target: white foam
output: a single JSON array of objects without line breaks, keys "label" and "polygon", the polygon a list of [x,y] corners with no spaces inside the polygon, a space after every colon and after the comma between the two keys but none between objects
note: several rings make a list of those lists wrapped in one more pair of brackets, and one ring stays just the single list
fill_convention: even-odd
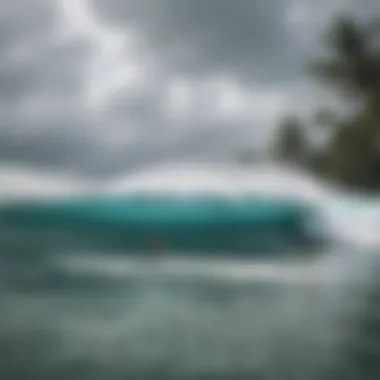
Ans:
[{"label": "white foam", "polygon": [[17,166],[3,165],[0,168],[0,202],[4,203],[9,201],[30,200],[52,198],[60,198],[71,197],[91,193],[93,186],[90,182],[68,175],[60,175],[54,174],[40,170],[34,170]]},{"label": "white foam", "polygon": [[136,173],[123,178],[116,179],[107,185],[103,190],[108,194],[116,195],[125,194],[163,194],[175,197],[182,196],[189,197],[209,195],[224,197],[255,195],[259,194],[307,198],[312,200],[322,195],[324,187],[307,174],[298,172],[289,168],[271,164],[262,164],[251,167],[243,167],[235,165],[194,165],[188,164],[186,165],[169,165],[157,167],[150,170]]},{"label": "white foam", "polygon": [[301,261],[278,260],[273,262],[269,262],[265,260],[235,260],[217,259],[204,257],[200,258],[179,258],[174,255],[163,257],[159,259],[139,258],[132,258],[128,256],[97,255],[86,253],[82,254],[78,253],[70,254],[55,255],[53,266],[68,273],[74,273],[80,275],[91,275],[114,278],[126,278],[131,277],[136,278],[159,277],[167,279],[174,278],[180,279],[189,278],[199,278],[216,279],[235,282],[290,283],[325,283],[329,281],[334,281],[334,277],[323,261],[316,261],[312,259]]}]

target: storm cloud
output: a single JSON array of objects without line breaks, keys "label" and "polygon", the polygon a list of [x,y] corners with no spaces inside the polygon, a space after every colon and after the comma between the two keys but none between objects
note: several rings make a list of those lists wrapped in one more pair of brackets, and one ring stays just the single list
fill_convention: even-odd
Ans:
[{"label": "storm cloud", "polygon": [[93,0],[16,0],[0,2],[0,161],[95,176],[121,172],[152,162],[183,159],[228,160],[237,150],[250,146],[257,148],[265,145],[278,118],[289,112],[296,111],[305,114],[321,99],[306,76],[305,69],[307,62],[318,49],[326,23],[339,11],[356,11],[364,16],[380,10],[376,0],[355,1],[351,0],[320,1],[302,0]]}]

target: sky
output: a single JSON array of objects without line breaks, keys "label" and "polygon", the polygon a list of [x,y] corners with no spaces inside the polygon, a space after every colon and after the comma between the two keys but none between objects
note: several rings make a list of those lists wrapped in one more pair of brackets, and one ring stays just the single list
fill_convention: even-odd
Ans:
[{"label": "sky", "polygon": [[0,0],[0,179],[12,177],[12,170],[44,171],[58,175],[85,178],[109,178],[153,163],[195,160],[217,161],[232,159],[238,150],[264,148],[280,118],[294,112],[306,117],[328,98],[307,76],[307,62],[321,50],[323,33],[332,17],[339,12],[353,12],[361,16],[380,14],[380,3],[375,0],[81,0]]}]

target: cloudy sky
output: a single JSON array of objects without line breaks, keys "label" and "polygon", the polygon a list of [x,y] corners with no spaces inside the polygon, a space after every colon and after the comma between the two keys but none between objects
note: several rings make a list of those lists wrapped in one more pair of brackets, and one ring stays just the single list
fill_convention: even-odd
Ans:
[{"label": "cloudy sky", "polygon": [[332,15],[344,9],[364,14],[380,13],[380,3],[376,0],[86,0],[0,0],[0,165],[47,169],[55,173],[73,173],[84,177],[97,177],[125,172],[140,165],[166,161],[228,159],[240,148],[264,146],[279,116],[294,111],[306,116],[314,106],[323,100],[305,74],[305,66],[320,45],[321,34]]}]

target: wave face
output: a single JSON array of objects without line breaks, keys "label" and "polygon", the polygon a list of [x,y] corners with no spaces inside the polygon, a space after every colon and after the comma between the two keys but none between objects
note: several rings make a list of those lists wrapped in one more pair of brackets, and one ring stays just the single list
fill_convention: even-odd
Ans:
[{"label": "wave face", "polygon": [[231,201],[213,198],[190,200],[182,200],[166,198],[104,198],[54,203],[28,203],[5,206],[0,210],[0,216],[3,229],[9,237],[13,233],[13,247],[26,244],[26,236],[33,242],[39,241],[39,251],[49,251],[57,246],[75,249],[100,249],[128,254],[151,252],[163,253],[169,251],[189,255],[201,256],[205,254],[228,256],[283,255],[291,249],[311,248],[321,242],[321,237],[310,230],[311,221],[316,217],[308,205],[287,200],[264,198],[247,199]]},{"label": "wave face", "polygon": [[[332,189],[300,173],[265,166],[248,175],[244,170],[173,169],[132,176],[102,188],[100,194],[115,197],[125,194],[165,194],[171,197],[193,199],[213,195],[218,199],[234,201],[253,195],[306,203],[318,210],[324,235],[328,235],[331,244],[318,248],[318,255],[306,255],[242,258],[232,254],[224,257],[216,257],[206,250],[192,257],[179,255],[174,251],[165,251],[159,258],[136,255],[121,255],[103,248],[73,249],[71,244],[64,245],[71,233],[50,229],[48,236],[34,231],[2,230],[2,245],[0,285],[0,374],[1,378],[76,379],[237,379],[304,379],[326,378],[326,373],[338,363],[342,357],[339,342],[350,333],[343,322],[357,314],[369,283],[369,273],[377,261],[379,245],[380,203],[375,199],[364,199]],[[45,240],[49,239],[49,250],[42,255],[36,253]],[[90,234],[86,237],[90,242],[97,237]],[[158,182],[165,177],[167,182]]]},{"label": "wave face", "polygon": [[[34,199],[4,204],[0,207],[0,223],[9,236],[15,236],[12,242],[25,241],[26,236],[46,244],[41,249],[50,250],[56,245],[80,249],[94,249],[98,248],[128,252],[154,250],[189,253],[237,255],[282,254],[286,251],[311,248],[322,241],[322,236],[311,228],[317,224],[318,212],[310,202],[279,188],[272,180],[277,177],[267,169],[258,168],[254,175],[237,168],[205,168],[196,170],[190,167],[179,172],[173,169],[157,170],[147,175],[135,175],[120,183],[113,183],[100,194],[89,197],[79,196],[75,198],[39,200]],[[299,182],[298,178],[294,185],[299,192]]]}]

